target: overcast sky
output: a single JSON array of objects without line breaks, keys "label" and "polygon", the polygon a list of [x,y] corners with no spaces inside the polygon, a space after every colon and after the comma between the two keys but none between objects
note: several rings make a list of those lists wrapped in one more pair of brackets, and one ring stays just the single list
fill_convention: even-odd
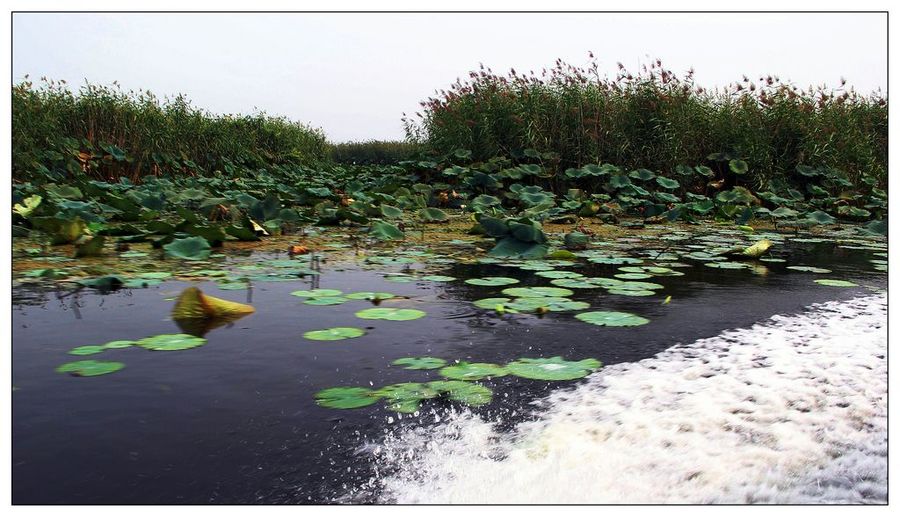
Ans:
[{"label": "overcast sky", "polygon": [[776,74],[801,86],[826,83],[835,86],[843,76],[862,93],[886,88],[887,15],[881,14],[380,14],[15,14],[13,22],[13,83],[27,75],[65,80],[76,85],[86,80],[102,84],[117,80],[127,89],[146,88],[161,96],[184,92],[197,106],[219,113],[248,113],[260,110],[320,126],[332,141],[402,138],[401,112],[414,113],[420,101],[484,63],[498,72],[537,70],[561,58],[575,65],[586,65],[588,51],[594,51],[603,69],[613,76],[617,60],[632,68],[658,57],[671,69],[680,72],[694,66],[697,83],[710,87],[738,80],[743,75]]}]

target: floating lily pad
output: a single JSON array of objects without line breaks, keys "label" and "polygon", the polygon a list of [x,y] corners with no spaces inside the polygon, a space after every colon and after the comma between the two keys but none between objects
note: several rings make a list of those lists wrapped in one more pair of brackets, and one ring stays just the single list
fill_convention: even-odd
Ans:
[{"label": "floating lily pad", "polygon": [[424,280],[436,282],[448,282],[456,280],[456,277],[441,275],[429,275],[421,277]]},{"label": "floating lily pad", "polygon": [[355,312],[356,316],[363,319],[373,319],[395,321],[406,321],[418,319],[427,315],[424,311],[413,309],[391,308],[370,308]]},{"label": "floating lily pad", "polygon": [[146,338],[137,341],[136,345],[149,350],[160,351],[177,351],[189,349],[204,345],[208,341],[204,338],[198,337],[188,334],[163,334]]},{"label": "floating lily pad", "polygon": [[113,373],[122,369],[125,365],[121,362],[86,360],[81,360],[64,364],[56,368],[57,373],[67,373],[75,376],[86,377],[103,375]]},{"label": "floating lily pad", "polygon": [[545,278],[556,279],[571,279],[580,278],[584,276],[583,274],[575,272],[569,271],[561,271],[552,270],[548,271],[539,271],[535,273],[536,276],[540,276]]},{"label": "floating lily pad", "polygon": [[437,397],[441,393],[425,384],[417,383],[401,383],[383,387],[375,392],[377,395],[385,398],[387,403],[387,408],[392,411],[403,413],[413,413],[419,410],[421,401]]},{"label": "floating lily pad", "polygon": [[557,356],[549,358],[522,358],[507,364],[506,368],[510,374],[520,377],[531,379],[552,381],[571,380],[585,377],[602,366],[601,362],[595,359],[584,359],[580,361],[566,361],[561,357]]},{"label": "floating lily pad", "polygon": [[809,266],[787,266],[786,269],[803,272],[818,273],[824,274],[827,273],[831,273],[832,271],[828,269],[821,268]]},{"label": "floating lily pad", "polygon": [[492,397],[492,393],[490,389],[479,384],[462,381],[452,380],[450,381],[434,381],[427,383],[428,387],[445,395],[451,400],[457,401],[472,406],[480,406],[490,403]]},{"label": "floating lily pad", "polygon": [[303,335],[306,339],[326,341],[331,341],[347,339],[359,337],[365,335],[365,331],[363,329],[352,327],[336,327],[327,329],[305,332]]},{"label": "floating lily pad", "polygon": [[833,279],[820,279],[813,281],[816,283],[822,285],[834,287],[856,287],[859,285],[852,282],[847,281],[843,280]]},{"label": "floating lily pad", "polygon": [[307,305],[336,305],[341,304],[347,301],[347,298],[336,296],[319,296],[306,299],[303,303]]},{"label": "floating lily pad", "polygon": [[334,387],[322,390],[315,394],[315,400],[318,405],[329,408],[336,409],[353,409],[367,406],[373,404],[379,400],[381,396],[376,394],[373,390],[367,388],[355,387]]},{"label": "floating lily pad", "polygon": [[101,346],[106,349],[116,349],[127,348],[136,345],[137,343],[136,341],[128,340],[116,340],[108,342]]},{"label": "floating lily pad", "polygon": [[509,285],[519,283],[519,280],[507,277],[487,277],[483,278],[466,279],[465,283],[472,285],[483,286],[498,286]]},{"label": "floating lily pad", "polygon": [[400,358],[392,362],[393,365],[404,366],[404,369],[417,370],[436,369],[444,366],[448,363],[443,359],[431,357],[408,357],[404,358]]},{"label": "floating lily pad", "polygon": [[594,311],[577,314],[576,318],[585,322],[600,326],[609,326],[613,327],[628,326],[637,326],[649,323],[649,320],[633,314],[624,312],[608,311]]},{"label": "floating lily pad", "polygon": [[565,297],[573,295],[575,293],[569,289],[554,287],[521,287],[517,288],[508,288],[503,290],[502,293],[509,296],[522,298],[529,297]]},{"label": "floating lily pad", "polygon": [[314,289],[312,290],[302,290],[294,291],[290,293],[293,296],[310,298],[321,297],[334,297],[342,295],[342,291],[334,289]]},{"label": "floating lily pad", "polygon": [[592,263],[618,265],[622,264],[640,264],[644,260],[635,258],[627,257],[591,257],[587,260]]},{"label": "floating lily pad", "polygon": [[631,280],[640,280],[645,279],[652,278],[653,275],[648,274],[644,273],[620,273],[612,276],[620,279]]},{"label": "floating lily pad", "polygon": [[498,377],[506,375],[507,371],[502,367],[498,365],[489,363],[474,363],[460,362],[458,364],[442,368],[439,372],[442,376],[452,379],[459,380],[479,380],[490,377]]},{"label": "floating lily pad", "polygon": [[564,278],[562,279],[553,279],[550,283],[556,286],[567,288],[580,289],[595,289],[601,287],[587,279],[578,279]]},{"label": "floating lily pad", "polygon": [[494,298],[486,298],[477,300],[473,302],[476,307],[484,309],[493,310],[511,300],[510,298],[500,297]]},{"label": "floating lily pad", "polygon": [[68,352],[71,355],[92,355],[100,353],[106,349],[101,345],[86,345],[74,348]]},{"label": "floating lily pad", "polygon": [[649,296],[656,294],[654,291],[646,290],[630,289],[626,289],[610,288],[606,291],[610,294],[617,295],[632,296],[636,297]]},{"label": "floating lily pad", "polygon": [[396,297],[394,294],[386,292],[357,292],[344,295],[345,298],[353,300],[384,300]]}]

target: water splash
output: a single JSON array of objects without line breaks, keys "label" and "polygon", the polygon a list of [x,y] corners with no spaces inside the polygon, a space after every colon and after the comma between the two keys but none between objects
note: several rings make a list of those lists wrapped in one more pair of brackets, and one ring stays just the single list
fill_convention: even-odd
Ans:
[{"label": "water splash", "polygon": [[411,503],[801,503],[881,503],[886,501],[887,451],[886,416],[887,380],[886,296],[880,295],[816,305],[801,315],[777,316],[747,329],[732,330],[688,345],[678,345],[650,359],[605,368],[574,389],[558,390],[541,402],[534,421],[521,424],[508,434],[497,430],[499,426],[467,411],[443,415],[439,424],[403,428],[359,452],[374,458],[377,474],[362,491],[375,490],[380,501]]}]

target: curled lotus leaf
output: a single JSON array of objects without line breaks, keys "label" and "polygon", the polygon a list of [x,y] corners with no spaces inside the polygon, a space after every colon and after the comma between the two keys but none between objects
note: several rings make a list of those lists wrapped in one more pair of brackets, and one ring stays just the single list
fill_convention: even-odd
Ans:
[{"label": "curled lotus leaf", "polygon": [[531,379],[552,381],[571,380],[582,378],[588,375],[593,371],[598,369],[603,365],[600,361],[590,358],[577,361],[566,361],[562,357],[557,356],[549,358],[522,358],[505,365],[511,375]]},{"label": "curled lotus leaf", "polygon": [[205,294],[199,289],[195,287],[190,287],[183,290],[172,311],[172,318],[176,320],[181,319],[236,319],[252,313],[256,310],[249,305],[213,297]]}]

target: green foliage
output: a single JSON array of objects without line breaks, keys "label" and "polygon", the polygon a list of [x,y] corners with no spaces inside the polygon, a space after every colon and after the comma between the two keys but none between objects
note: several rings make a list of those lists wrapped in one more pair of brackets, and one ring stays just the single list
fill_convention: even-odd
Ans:
[{"label": "green foliage", "polygon": [[[408,137],[420,141],[440,155],[462,147],[471,150],[473,160],[484,161],[510,150],[527,160],[563,170],[571,178],[588,180],[594,173],[576,167],[608,161],[628,169],[643,167],[650,171],[671,171],[682,165],[678,174],[683,177],[686,169],[682,164],[698,164],[701,176],[728,171],[757,186],[776,177],[790,175],[798,164],[820,164],[845,170],[856,185],[864,174],[871,174],[882,188],[887,182],[887,100],[879,94],[863,95],[848,89],[811,88],[803,90],[770,76],[736,82],[723,89],[712,91],[695,84],[692,71],[680,77],[656,60],[638,74],[621,67],[614,78],[603,78],[596,60],[583,69],[559,61],[543,75],[511,73],[505,77],[484,69],[471,73],[468,80],[459,82],[424,102],[418,117],[404,119]],[[621,189],[622,177],[612,183]],[[527,155],[526,149],[541,151]]]},{"label": "green foliage", "polygon": [[348,142],[329,145],[328,156],[336,163],[348,165],[392,165],[405,160],[411,160],[422,151],[421,146],[415,143],[399,141],[387,141],[372,140],[361,142]]},{"label": "green foliage", "polygon": [[145,176],[166,173],[185,175],[226,169],[233,164],[261,167],[268,164],[311,164],[326,159],[328,147],[323,132],[303,124],[261,113],[250,115],[215,115],[194,106],[182,94],[163,101],[149,91],[125,92],[115,82],[111,87],[87,84],[74,93],[63,81],[46,81],[38,86],[28,79],[12,87],[12,120],[13,178],[20,181],[34,178],[42,171],[64,178],[81,172],[96,179],[127,177],[136,182]]}]

